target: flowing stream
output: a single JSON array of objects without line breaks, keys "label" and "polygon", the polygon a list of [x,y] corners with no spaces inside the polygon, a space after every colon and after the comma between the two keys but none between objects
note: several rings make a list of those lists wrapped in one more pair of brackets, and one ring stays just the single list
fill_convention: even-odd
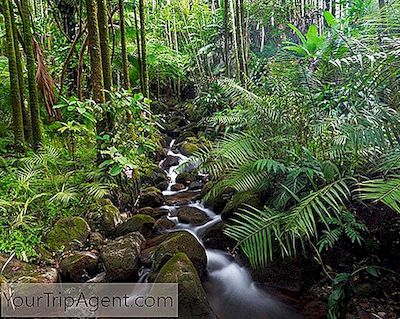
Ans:
[{"label": "flowing stream", "polygon": [[[246,318],[259,319],[293,319],[300,318],[296,313],[287,306],[257,286],[247,269],[232,257],[230,253],[226,251],[214,249],[206,249],[208,261],[208,280],[204,283],[204,287],[208,296],[209,301],[214,311],[220,319],[242,319]],[[199,226],[195,226],[188,224],[180,223],[177,217],[173,217],[173,213],[177,206],[162,206],[170,211],[168,218],[174,222],[177,226],[171,231],[182,230],[186,230],[195,236],[200,243],[204,246],[202,240],[204,232],[209,228],[221,221],[221,216],[211,210],[206,208],[201,202],[194,202],[187,205],[201,210],[206,213],[210,220],[204,224]],[[170,145],[168,155],[179,157],[180,161],[179,165],[171,167],[167,172],[170,179],[169,188],[162,193],[168,197],[188,190],[172,191],[171,186],[176,183],[177,174],[176,169],[188,158],[183,155],[172,151],[175,141],[173,140]]]}]

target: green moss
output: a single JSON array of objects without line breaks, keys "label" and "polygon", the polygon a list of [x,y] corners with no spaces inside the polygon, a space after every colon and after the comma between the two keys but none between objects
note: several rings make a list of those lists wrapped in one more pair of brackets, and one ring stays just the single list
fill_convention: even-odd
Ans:
[{"label": "green moss", "polygon": [[167,261],[170,258],[176,254],[182,252],[186,254],[194,265],[201,278],[202,277],[205,276],[206,272],[207,261],[207,257],[204,248],[198,241],[195,237],[188,232],[184,231],[177,231],[169,234],[165,241],[160,244],[154,254],[153,259],[154,259],[151,271],[149,275],[149,281],[153,281],[157,274]]},{"label": "green moss", "polygon": [[203,288],[195,267],[189,258],[185,253],[179,252],[169,259],[167,263],[163,266],[155,280],[156,283],[178,283],[179,313],[179,318],[206,318],[210,319],[216,317],[211,308],[208,302],[206,294]]},{"label": "green moss", "polygon": [[56,223],[47,235],[46,238],[46,244],[47,248],[53,251],[60,251],[64,247],[68,247],[70,242],[76,241],[83,242],[86,240],[90,232],[90,228],[87,222],[83,218],[79,217],[68,217],[58,220]]},{"label": "green moss", "polygon": [[145,235],[147,234],[150,229],[154,226],[155,222],[156,222],[154,218],[148,215],[141,214],[137,214],[130,218],[125,222],[117,226],[115,230],[115,235],[117,236],[121,236],[129,233],[138,231]]},{"label": "green moss", "polygon": [[189,142],[183,142],[179,148],[183,155],[187,156],[191,156],[194,153],[199,150],[199,146],[196,144]]},{"label": "green moss", "polygon": [[103,206],[101,210],[102,218],[102,222],[104,229],[108,232],[112,230],[120,221],[121,220],[120,213],[118,209],[118,208],[111,204],[112,205],[107,205]]}]

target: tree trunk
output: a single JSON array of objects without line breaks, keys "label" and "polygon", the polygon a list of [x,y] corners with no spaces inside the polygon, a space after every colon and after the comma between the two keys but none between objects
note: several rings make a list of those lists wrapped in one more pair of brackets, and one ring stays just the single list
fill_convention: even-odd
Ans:
[{"label": "tree trunk", "polygon": [[234,55],[236,71],[237,79],[240,79],[240,65],[238,49],[238,45],[236,29],[235,14],[234,4],[233,0],[228,0],[230,4],[231,17],[232,27],[232,38]]},{"label": "tree trunk", "polygon": [[141,65],[143,76],[144,87],[144,91],[143,93],[145,97],[149,98],[150,96],[150,89],[148,72],[147,65],[147,60],[146,41],[146,37],[145,16],[145,0],[139,0],[139,17],[140,21],[141,39],[141,48],[142,58]]},{"label": "tree trunk", "polygon": [[139,74],[139,78],[140,82],[141,92],[144,92],[145,88],[144,87],[144,81],[143,76],[142,65],[141,45],[140,33],[139,31],[137,13],[136,6],[134,6],[134,15],[136,34],[137,50],[138,60]]},{"label": "tree trunk", "polygon": [[37,88],[36,83],[36,74],[37,70],[35,62],[35,58],[33,44],[32,23],[30,19],[30,4],[28,0],[21,0],[21,15],[23,27],[23,35],[25,46],[26,59],[26,63],[28,78],[29,103],[31,114],[32,126],[33,144],[35,151],[39,148],[42,142],[42,135],[40,125],[40,112],[39,105]]},{"label": "tree trunk", "polygon": [[24,136],[23,122],[21,102],[18,73],[17,65],[14,42],[13,29],[10,11],[10,5],[9,0],[2,0],[1,3],[3,7],[2,11],[4,15],[6,34],[7,52],[9,64],[10,86],[12,113],[14,134],[15,144],[15,148],[20,150],[23,149],[24,141],[25,141]]},{"label": "tree trunk", "polygon": [[[93,96],[96,103],[100,104],[104,104],[106,100],[105,98],[104,85],[103,70],[102,55],[100,43],[100,37],[98,21],[97,10],[98,9],[96,0],[87,0],[87,19],[88,27],[89,49],[91,69],[91,74],[93,85]],[[108,129],[108,115],[103,111],[103,118],[97,121],[96,127],[97,135],[100,136]],[[103,159],[101,152],[102,144],[100,138],[97,143],[97,162],[101,163]]]},{"label": "tree trunk", "polygon": [[91,69],[91,73],[93,85],[93,96],[96,103],[105,103],[104,84],[103,73],[102,58],[100,44],[100,38],[97,15],[97,5],[96,0],[87,0],[87,10],[88,28],[89,48]]},{"label": "tree trunk", "polygon": [[230,78],[230,74],[229,55],[229,32],[228,28],[229,10],[229,5],[228,0],[224,0],[224,22],[223,20],[224,26],[224,45],[225,65],[225,75]]},{"label": "tree trunk", "polygon": [[20,51],[20,47],[18,37],[18,33],[17,28],[15,22],[15,16],[11,0],[10,3],[10,16],[12,24],[15,53],[18,74],[20,97],[23,121],[24,133],[25,141],[30,145],[34,144],[33,143],[32,124],[30,108],[25,106],[24,91],[24,78],[22,62],[22,56]]},{"label": "tree trunk", "polygon": [[239,50],[238,49],[239,54],[240,68],[240,77],[242,85],[245,85],[246,66],[245,49],[243,29],[244,22],[243,13],[243,0],[237,0],[236,2],[237,28],[237,38]]},{"label": "tree trunk", "polygon": [[127,54],[126,35],[125,25],[124,6],[124,0],[119,0],[119,18],[120,22],[121,42],[122,61],[123,63],[123,74],[124,78],[123,81],[125,89],[129,89],[130,87],[129,70],[129,63]]},{"label": "tree trunk", "polygon": [[[97,0],[98,8],[98,25],[100,40],[101,53],[102,59],[101,58],[103,71],[104,88],[107,92],[111,90],[112,82],[111,59],[109,44],[109,26],[107,6],[106,0]],[[105,96],[108,100],[108,94],[106,91]]]}]

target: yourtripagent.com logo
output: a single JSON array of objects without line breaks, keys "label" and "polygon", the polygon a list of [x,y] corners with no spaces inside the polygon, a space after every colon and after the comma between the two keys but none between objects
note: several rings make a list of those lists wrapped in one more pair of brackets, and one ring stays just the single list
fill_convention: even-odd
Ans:
[{"label": "yourtripagent.com logo", "polygon": [[69,283],[63,284],[1,284],[1,317],[8,317],[178,317],[178,284],[140,284],[126,283],[104,284],[75,284]]}]

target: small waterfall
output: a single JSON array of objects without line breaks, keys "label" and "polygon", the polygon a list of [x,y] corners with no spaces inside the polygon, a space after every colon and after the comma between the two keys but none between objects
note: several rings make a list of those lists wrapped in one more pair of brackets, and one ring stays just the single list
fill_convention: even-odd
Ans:
[{"label": "small waterfall", "polygon": [[[259,319],[293,319],[300,318],[290,308],[279,301],[256,285],[247,269],[236,261],[228,252],[222,250],[210,249],[206,249],[206,253],[208,258],[208,280],[204,284],[211,306],[220,319],[242,319],[246,318]],[[170,211],[168,218],[176,224],[176,227],[170,231],[184,230],[189,232],[195,236],[204,247],[202,239],[205,232],[211,227],[221,221],[221,216],[206,207],[200,202],[194,202],[187,205],[198,209],[206,213],[210,220],[202,225],[196,226],[179,222],[178,217],[174,216],[174,211],[180,206],[162,206]],[[171,149],[176,141],[174,139],[170,145],[170,149],[167,154],[181,158],[179,165],[171,167],[167,173],[170,179],[169,188],[162,193],[167,196],[187,191],[187,189],[180,191],[171,191],[171,186],[175,183],[177,175],[176,168],[188,159],[180,153],[174,153]]]}]

